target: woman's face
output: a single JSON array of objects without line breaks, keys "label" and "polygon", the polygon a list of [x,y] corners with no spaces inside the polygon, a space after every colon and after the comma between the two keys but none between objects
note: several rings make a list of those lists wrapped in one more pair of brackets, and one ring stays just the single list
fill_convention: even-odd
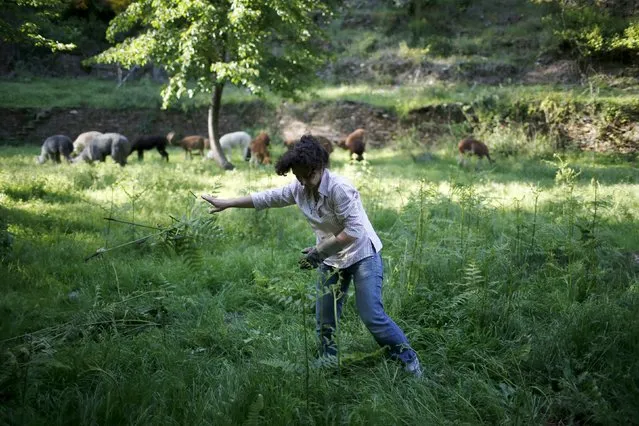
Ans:
[{"label": "woman's face", "polygon": [[293,173],[296,177],[302,186],[310,190],[316,190],[319,186],[321,179],[322,174],[322,170],[313,169],[303,166],[298,166],[292,168]]}]

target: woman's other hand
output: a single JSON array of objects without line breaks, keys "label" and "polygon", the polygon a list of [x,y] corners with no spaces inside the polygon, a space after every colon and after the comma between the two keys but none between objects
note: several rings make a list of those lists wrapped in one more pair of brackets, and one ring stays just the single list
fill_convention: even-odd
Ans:
[{"label": "woman's other hand", "polygon": [[302,250],[303,255],[298,262],[300,269],[314,269],[320,266],[323,262],[326,257],[319,252],[316,247],[309,247]]}]

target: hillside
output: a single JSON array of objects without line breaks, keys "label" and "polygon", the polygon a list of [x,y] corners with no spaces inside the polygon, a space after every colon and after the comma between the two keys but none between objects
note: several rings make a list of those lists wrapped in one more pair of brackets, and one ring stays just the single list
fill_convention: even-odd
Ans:
[{"label": "hillside", "polygon": [[[423,6],[413,6],[421,2],[372,0],[350,0],[342,2],[326,32],[331,36],[329,49],[335,56],[325,69],[319,71],[324,82],[335,83],[408,84],[413,83],[428,84],[437,81],[448,81],[487,84],[526,82],[574,83],[579,81],[580,71],[574,63],[553,57],[551,35],[541,19],[549,13],[549,7],[524,0],[425,2]],[[45,50],[4,45],[0,48],[0,76],[14,77],[26,74],[39,76],[116,78],[116,67],[99,65],[83,66],[81,61],[107,47],[104,37],[107,22],[96,23],[96,16],[78,15],[72,23],[92,26],[92,37],[89,42],[86,35],[78,40],[79,47],[74,52],[50,54]],[[164,79],[162,71],[149,67],[137,73],[137,77],[147,74],[158,80]]]},{"label": "hillside", "polygon": [[[357,126],[369,129],[371,146],[387,145],[410,133],[422,149],[433,143],[450,142],[439,137],[446,135],[454,139],[469,133],[490,139],[497,123],[531,134],[547,135],[557,147],[576,147],[602,151],[635,152],[639,145],[639,132],[634,123],[639,109],[632,100],[639,90],[637,61],[590,61],[587,64],[562,49],[545,21],[553,11],[550,5],[525,0],[423,2],[351,0],[342,3],[327,31],[333,57],[324,69],[317,70],[324,87],[346,88],[341,96],[328,96],[312,91],[304,102],[283,102],[279,99],[244,100],[245,105],[226,104],[221,115],[223,130],[262,127],[283,138],[309,131],[340,139]],[[103,90],[115,90],[116,69],[110,66],[81,67],[82,56],[68,54],[46,55],[30,61],[26,56],[3,80],[20,81],[24,76],[113,80],[113,89],[103,89],[91,99],[59,108],[53,96],[50,101],[38,95],[37,105],[27,109],[11,100],[0,105],[8,118],[0,134],[0,140],[11,143],[39,143],[44,136],[56,132],[83,132],[88,127],[121,131],[131,135],[145,132],[163,133],[174,127],[178,132],[207,132],[203,107],[191,107],[188,121],[179,118],[180,112],[133,113],[137,120],[123,118],[132,114],[116,112],[99,100]],[[161,69],[149,67],[134,72],[126,84],[154,81],[147,89],[157,91],[164,80]],[[130,105],[127,98],[123,109],[158,109],[157,102]],[[0,91],[5,99],[12,99],[10,91],[0,80]],[[80,120],[85,115],[93,118],[90,121]]]}]

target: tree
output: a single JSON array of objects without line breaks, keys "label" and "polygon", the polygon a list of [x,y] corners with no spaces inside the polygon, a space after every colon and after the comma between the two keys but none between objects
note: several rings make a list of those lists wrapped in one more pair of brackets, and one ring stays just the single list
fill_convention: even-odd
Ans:
[{"label": "tree", "polygon": [[113,44],[120,35],[133,33],[91,60],[102,63],[117,63],[128,68],[135,65],[142,66],[151,61],[164,67],[169,75],[169,83],[162,89],[163,108],[185,95],[192,96],[197,92],[211,94],[208,117],[208,131],[215,160],[223,169],[232,169],[233,165],[227,160],[219,144],[219,115],[223,90],[227,83],[248,89],[251,93],[260,94],[267,88],[286,95],[292,95],[306,87],[327,54],[323,47],[324,34],[320,27],[321,22],[331,15],[331,2],[311,0],[135,0],[111,22],[107,31],[107,37]]},{"label": "tree", "polygon": [[0,35],[0,40],[15,44],[27,44],[47,48],[52,51],[69,50],[75,48],[75,44],[59,42],[53,34],[58,33],[53,22],[68,5],[69,1],[61,0],[0,0]]}]

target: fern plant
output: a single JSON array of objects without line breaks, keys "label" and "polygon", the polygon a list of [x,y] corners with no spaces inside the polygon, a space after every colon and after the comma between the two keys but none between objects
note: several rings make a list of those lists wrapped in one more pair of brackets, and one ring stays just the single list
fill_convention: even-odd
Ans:
[{"label": "fern plant", "polygon": [[191,203],[187,213],[179,218],[169,215],[172,223],[166,226],[154,226],[130,222],[111,217],[104,218],[110,222],[156,230],[156,232],[109,248],[103,247],[97,249],[95,253],[87,257],[85,261],[108,252],[127,246],[146,244],[152,247],[158,246],[182,256],[187,264],[192,268],[199,268],[203,263],[203,252],[202,245],[206,242],[214,241],[222,236],[222,230],[217,224],[217,215],[203,215],[201,206]]},{"label": "fern plant", "polygon": [[251,403],[248,409],[247,418],[244,424],[247,426],[257,426],[261,424],[260,419],[260,413],[264,407],[264,398],[262,394],[258,394],[254,402]]}]

